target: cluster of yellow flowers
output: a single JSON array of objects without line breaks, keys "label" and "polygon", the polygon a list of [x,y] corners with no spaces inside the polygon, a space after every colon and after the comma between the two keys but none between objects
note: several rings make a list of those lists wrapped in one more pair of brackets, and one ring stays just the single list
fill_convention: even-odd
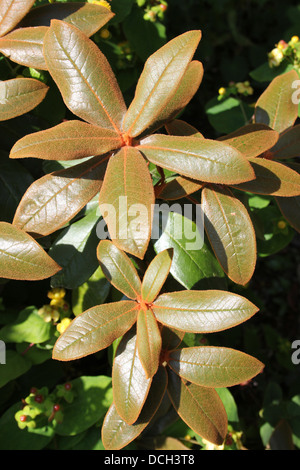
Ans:
[{"label": "cluster of yellow flowers", "polygon": [[272,50],[268,55],[268,61],[269,65],[271,68],[276,67],[278,67],[286,57],[292,59],[293,62],[293,57],[295,50],[295,46],[300,44],[299,36],[294,35],[288,43],[283,40],[280,40],[276,46]]},{"label": "cluster of yellow flowers", "polygon": [[88,3],[96,4],[104,7],[110,10],[111,10],[111,6],[109,2],[105,0],[88,0]]},{"label": "cluster of yellow flowers", "polygon": [[250,81],[246,81],[244,82],[240,82],[234,83],[236,82],[230,82],[228,88],[222,87],[219,89],[218,93],[220,97],[228,96],[231,94],[241,94],[246,96],[251,95],[254,93],[253,89],[250,85]]},{"label": "cluster of yellow flowers", "polygon": [[50,303],[45,305],[38,310],[38,314],[48,323],[53,322],[56,326],[59,333],[63,333],[69,325],[71,321],[70,317],[63,316],[62,320],[61,317],[66,314],[65,313],[69,311],[69,305],[65,299],[66,292],[64,288],[54,288],[49,291],[47,295],[50,300]]}]

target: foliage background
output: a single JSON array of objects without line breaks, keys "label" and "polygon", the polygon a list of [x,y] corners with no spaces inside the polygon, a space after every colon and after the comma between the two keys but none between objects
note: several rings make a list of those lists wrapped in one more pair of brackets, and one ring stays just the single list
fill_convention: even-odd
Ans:
[{"label": "foliage background", "polygon": [[[228,86],[229,81],[240,82],[249,80],[254,92],[252,96],[241,96],[242,106],[248,111],[276,72],[267,68],[267,54],[281,38],[287,41],[300,32],[300,6],[297,1],[259,0],[217,0],[213,2],[202,0],[170,0],[163,16],[152,21],[144,18],[145,10],[154,7],[160,2],[126,0],[112,0],[111,8],[118,13],[108,26],[109,35],[100,31],[93,38],[108,58],[128,102],[132,99],[137,79],[148,56],[168,40],[190,29],[202,29],[203,36],[195,58],[202,60],[204,67],[204,77],[201,87],[182,117],[197,128],[208,138],[214,138],[244,125],[242,109],[219,109],[213,121],[208,110],[218,102],[218,89]],[[283,232],[277,228],[278,215],[268,203],[268,198],[253,198],[252,203],[261,221],[267,217],[270,222],[269,239],[263,238],[259,247],[259,258],[253,279],[245,289],[229,283],[229,289],[251,299],[261,310],[250,322],[215,336],[210,335],[209,340],[212,344],[230,346],[253,355],[266,364],[264,373],[249,383],[231,388],[233,404],[229,405],[233,434],[237,440],[241,430],[244,447],[248,449],[264,449],[270,446],[270,436],[279,423],[285,424],[278,431],[279,438],[271,445],[290,449],[292,434],[293,445],[300,449],[300,365],[294,365],[291,360],[293,340],[300,339],[299,307],[300,271],[299,236],[287,229]],[[87,429],[71,437],[59,435],[54,439],[45,432],[27,442],[23,434],[7,425],[7,411],[27,395],[32,386],[53,388],[59,383],[85,376],[110,376],[111,364],[105,352],[64,365],[48,359],[29,368],[26,372],[7,382],[0,389],[0,448],[19,446],[101,449],[100,429],[91,422]],[[9,151],[15,141],[35,129],[56,124],[68,116],[68,112],[53,85],[51,91],[43,103],[26,115],[0,124],[2,151]],[[3,307],[0,316],[0,326],[10,325],[24,308],[34,305],[39,308],[48,302],[49,280],[39,282],[2,281],[0,288]],[[14,65],[0,56],[0,80],[12,78],[18,74],[35,77],[49,82],[49,75]],[[179,439],[186,446],[195,441],[194,448],[205,448],[203,442],[180,422],[163,431],[168,436]],[[45,173],[42,163],[22,162],[20,178],[24,167],[35,180]],[[2,185],[0,203],[1,220],[10,221],[16,202],[12,201],[10,214],[4,204],[5,190]],[[99,418],[103,416],[108,395],[104,393]],[[252,72],[262,65],[269,73],[260,75]],[[71,306],[75,295],[68,290],[66,298]],[[228,448],[238,448],[235,441]],[[118,293],[109,292],[113,299]],[[145,438],[143,445],[150,445]],[[193,345],[194,337],[188,339]],[[51,241],[44,240],[45,246]]]}]

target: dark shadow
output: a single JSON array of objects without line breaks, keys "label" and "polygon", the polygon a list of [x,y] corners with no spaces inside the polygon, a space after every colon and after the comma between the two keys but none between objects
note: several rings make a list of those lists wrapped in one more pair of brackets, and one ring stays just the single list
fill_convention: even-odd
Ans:
[{"label": "dark shadow", "polygon": [[255,119],[257,123],[261,123],[266,125],[269,126],[270,124],[270,118],[268,113],[262,108],[258,106],[255,109]]},{"label": "dark shadow", "polygon": [[267,195],[271,195],[278,190],[281,186],[281,182],[280,178],[273,172],[269,169],[259,164],[260,162],[266,161],[257,157],[257,162],[251,161],[252,167],[255,173],[255,177],[253,180],[238,184],[239,185],[231,185],[235,188],[256,194]]},{"label": "dark shadow", "polygon": [[19,24],[15,28],[25,27],[46,26],[50,26],[51,19],[64,20],[68,16],[76,12],[82,7],[82,3],[78,4],[68,2],[67,4],[61,3],[57,3],[49,5],[45,5],[37,7],[31,10]]}]

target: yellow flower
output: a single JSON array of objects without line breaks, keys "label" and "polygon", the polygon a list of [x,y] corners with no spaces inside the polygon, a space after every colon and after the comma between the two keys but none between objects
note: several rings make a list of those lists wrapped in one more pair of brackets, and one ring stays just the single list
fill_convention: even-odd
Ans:
[{"label": "yellow flower", "polygon": [[110,33],[108,29],[105,28],[101,30],[100,33],[99,32],[101,38],[104,39],[108,39],[110,37]]},{"label": "yellow flower", "polygon": [[272,67],[276,67],[279,66],[284,57],[282,50],[278,49],[279,48],[274,48],[268,55],[269,66],[272,68]]},{"label": "yellow flower", "polygon": [[96,4],[104,7],[110,10],[111,10],[111,5],[105,0],[88,0],[88,3]]},{"label": "yellow flower", "polygon": [[285,221],[282,220],[277,223],[277,227],[282,230],[286,228],[287,225]]},{"label": "yellow flower", "polygon": [[71,323],[71,319],[69,318],[64,318],[56,327],[59,333],[62,334],[67,328],[70,324]]},{"label": "yellow flower", "polygon": [[60,307],[62,308],[65,304],[65,302],[63,298],[55,298],[51,300],[50,303],[51,306]]},{"label": "yellow flower", "polygon": [[294,44],[298,42],[299,42],[299,37],[295,35],[295,36],[292,37],[290,41],[293,45]]},{"label": "yellow flower", "polygon": [[226,88],[222,87],[218,90],[219,95],[223,96],[223,94],[224,96],[226,92]]},{"label": "yellow flower", "polygon": [[48,298],[53,299],[63,299],[65,297],[66,293],[65,289],[63,288],[53,288],[52,290],[48,292]]}]

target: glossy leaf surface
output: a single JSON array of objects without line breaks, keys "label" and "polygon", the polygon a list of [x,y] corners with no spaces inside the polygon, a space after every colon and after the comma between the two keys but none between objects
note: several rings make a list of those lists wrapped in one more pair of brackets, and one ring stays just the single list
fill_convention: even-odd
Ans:
[{"label": "glossy leaf surface", "polygon": [[274,159],[288,159],[300,156],[300,125],[296,125],[282,133],[277,143],[274,147],[270,149],[271,154]]},{"label": "glossy leaf surface", "polygon": [[58,20],[52,20],[51,25],[45,37],[44,44],[44,56],[49,71],[61,92],[66,105],[74,114],[92,124],[118,131],[124,116],[126,109],[117,81],[106,58],[93,41],[89,39],[79,30],[73,26]]},{"label": "glossy leaf surface", "polygon": [[236,182],[248,181],[253,178],[253,171],[250,166],[248,161],[235,149],[225,143],[206,139],[200,139],[196,137],[184,137],[161,135],[156,134],[142,140],[139,148],[146,158],[157,165],[185,176],[202,181],[207,182],[228,184]]},{"label": "glossy leaf surface", "polygon": [[132,262],[126,254],[111,242],[108,240],[102,240],[99,244],[97,250],[97,256],[103,271],[109,282],[129,298],[134,300],[141,296],[141,281],[135,268]]},{"label": "glossy leaf surface", "polygon": [[134,301],[120,301],[112,303],[100,305],[89,309],[76,317],[64,333],[59,338],[55,344],[53,351],[53,359],[64,361],[74,360],[94,353],[107,347],[116,339],[129,330],[136,320],[138,310]]},{"label": "glossy leaf surface", "polygon": [[139,358],[148,379],[149,378],[153,377],[158,368],[162,342],[160,331],[153,312],[149,309],[141,309],[138,314],[137,321],[137,345]]},{"label": "glossy leaf surface", "polygon": [[144,69],[137,84],[135,96],[126,114],[123,125],[123,130],[132,137],[138,136],[149,126],[154,123],[176,92],[180,82],[191,59],[195,52],[201,37],[201,31],[189,31],[170,41],[149,57],[145,64]]},{"label": "glossy leaf surface", "polygon": [[61,123],[49,129],[28,135],[19,140],[13,147],[10,154],[10,158],[39,158],[47,160],[58,160],[63,161],[87,157],[95,155],[101,155],[114,149],[119,147],[121,143],[120,137],[115,131],[95,126],[76,120],[73,120]]},{"label": "glossy leaf surface", "polygon": [[163,294],[156,299],[152,307],[154,313],[158,321],[170,327],[188,332],[201,333],[206,333],[220,331],[233,327],[247,320],[251,317],[258,311],[257,307],[248,300],[236,294],[224,291],[206,290],[208,291],[181,291]]},{"label": "glossy leaf surface", "polygon": [[15,226],[33,234],[44,236],[54,232],[68,222],[97,194],[100,189],[106,168],[107,161],[107,157],[95,157],[90,160],[72,167],[48,174],[35,181],[28,189],[21,200],[14,217],[13,223]]},{"label": "glossy leaf surface", "polygon": [[168,374],[168,393],[174,407],[179,415],[187,425],[203,438],[217,445],[222,444],[227,432],[227,415],[223,404],[217,393],[214,389],[203,387],[184,381],[173,372],[171,370]]},{"label": "glossy leaf surface", "polygon": [[26,113],[33,109],[45,98],[48,88],[45,84],[35,79],[23,78],[16,78],[0,82],[0,121],[11,119]]},{"label": "glossy leaf surface", "polygon": [[145,403],[139,417],[135,423],[129,426],[119,415],[114,404],[112,404],[105,417],[102,429],[102,439],[105,449],[110,450],[118,450],[124,447],[138,437],[147,426],[155,414],[163,398],[167,385],[167,375],[164,367],[160,366],[152,381],[150,389]]},{"label": "glossy leaf surface", "polygon": [[269,149],[275,145],[279,138],[279,133],[266,126],[258,124],[250,124],[243,127],[235,132],[224,137],[218,140],[225,142],[238,150],[247,158],[253,158],[258,156]]},{"label": "glossy leaf surface", "polygon": [[173,250],[163,250],[154,258],[148,267],[144,275],[142,283],[142,287],[141,292],[143,301],[148,304],[152,303],[159,293],[170,271],[172,262],[172,254]]},{"label": "glossy leaf surface", "polygon": [[8,279],[25,280],[39,280],[48,278],[58,272],[61,268],[43,249],[43,248],[26,233],[6,222],[0,222],[0,258],[1,262],[0,277]]},{"label": "glossy leaf surface", "polygon": [[274,78],[267,88],[258,99],[255,109],[255,122],[265,124],[278,132],[282,132],[293,125],[297,118],[298,114],[298,103],[292,100],[293,88],[293,83],[300,78],[295,70],[291,70]]},{"label": "glossy leaf surface", "polygon": [[231,280],[238,284],[245,285],[252,277],[255,267],[257,254],[256,251],[256,235],[250,217],[246,208],[228,189],[219,187],[205,187],[202,192],[202,206],[205,216],[205,229],[215,254],[225,272]]},{"label": "glossy leaf surface", "polygon": [[44,70],[47,69],[43,55],[43,43],[45,35],[48,29],[45,25],[39,27],[19,28],[9,33],[0,39],[0,51],[11,60],[21,65],[34,67],[40,70]]},{"label": "glossy leaf surface", "polygon": [[142,259],[148,246],[151,234],[152,216],[152,207],[155,201],[152,180],[145,160],[139,151],[132,147],[122,147],[122,149],[110,158],[101,190],[99,198],[100,210],[107,224],[110,236],[116,245],[125,251],[134,255]]},{"label": "glossy leaf surface", "polygon": [[235,185],[236,188],[245,191],[257,194],[278,196],[283,197],[287,197],[298,196],[300,193],[300,175],[292,169],[278,162],[261,158],[257,159],[249,159],[255,172],[255,178],[251,181]]},{"label": "glossy leaf surface", "polygon": [[35,0],[2,0],[0,4],[0,37],[7,33],[17,25],[19,21],[23,18],[33,5],[35,2]]},{"label": "glossy leaf surface", "polygon": [[130,330],[122,339],[118,347],[114,361],[112,375],[113,387],[114,403],[118,413],[127,424],[133,424],[137,419],[146,400],[151,384],[151,378],[147,378],[138,354],[137,339],[136,334]]},{"label": "glossy leaf surface", "polygon": [[249,380],[261,372],[264,366],[260,361],[249,355],[229,348],[208,346],[202,346],[198,347],[192,347],[179,349],[171,352],[170,357],[169,364],[172,369],[184,379],[201,386],[217,388],[230,387]]}]

